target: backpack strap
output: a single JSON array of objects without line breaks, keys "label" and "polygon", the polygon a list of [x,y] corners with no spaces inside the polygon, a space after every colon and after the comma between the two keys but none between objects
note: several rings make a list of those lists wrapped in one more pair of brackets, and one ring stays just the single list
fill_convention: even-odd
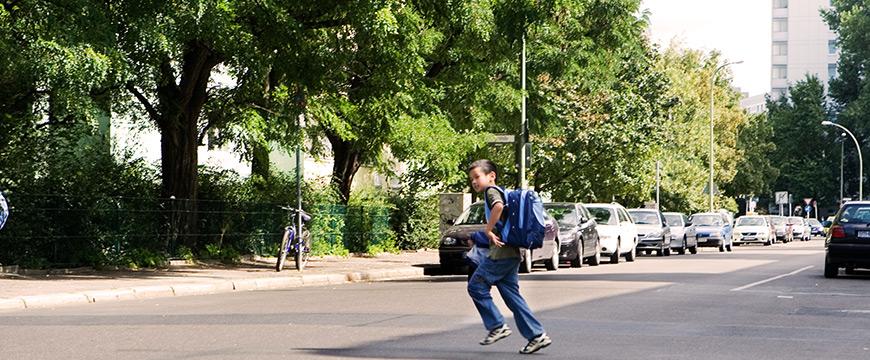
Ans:
[{"label": "backpack strap", "polygon": [[[488,202],[486,198],[486,193],[490,188],[494,188],[498,190],[501,194],[503,199],[503,205],[506,210],[508,201],[506,193],[504,189],[498,186],[489,186],[484,191],[484,204],[485,216],[488,222],[491,214],[491,210]],[[508,216],[506,221],[503,223],[500,218],[496,223],[496,228],[501,222],[502,224],[502,228],[500,232],[502,242],[507,242],[507,237],[509,233],[510,227],[510,217]]]}]

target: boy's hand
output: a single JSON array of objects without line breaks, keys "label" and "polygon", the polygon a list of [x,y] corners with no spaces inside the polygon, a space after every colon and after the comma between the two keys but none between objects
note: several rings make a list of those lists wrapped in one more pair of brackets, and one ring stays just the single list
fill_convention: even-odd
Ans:
[{"label": "boy's hand", "polygon": [[491,231],[490,231],[488,232],[487,233],[487,237],[488,235],[491,244],[497,247],[501,247],[505,245],[498,237],[498,236]]}]

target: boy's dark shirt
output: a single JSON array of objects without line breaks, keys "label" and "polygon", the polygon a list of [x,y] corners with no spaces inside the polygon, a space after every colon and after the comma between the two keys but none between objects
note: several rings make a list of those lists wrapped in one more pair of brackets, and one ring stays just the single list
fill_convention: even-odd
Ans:
[{"label": "boy's dark shirt", "polygon": [[[508,213],[504,196],[498,189],[492,187],[485,190],[484,196],[488,206],[491,210],[495,204],[502,203],[504,206],[501,216],[501,221],[505,221],[508,217]],[[519,249],[515,247],[506,244],[500,248],[491,244],[490,249],[489,258],[494,260],[510,258],[515,258],[520,256]],[[495,228],[493,231],[500,239],[501,236]],[[505,238],[500,240],[504,242]]]}]

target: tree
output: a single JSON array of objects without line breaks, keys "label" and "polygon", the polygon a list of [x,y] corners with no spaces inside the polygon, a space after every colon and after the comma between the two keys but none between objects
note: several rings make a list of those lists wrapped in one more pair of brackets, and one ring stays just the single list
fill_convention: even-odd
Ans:
[{"label": "tree", "polygon": [[[829,26],[837,35],[837,40],[840,52],[836,76],[830,80],[830,97],[835,101],[834,116],[836,122],[850,129],[854,134],[861,145],[861,149],[866,149],[870,139],[870,123],[866,120],[870,115],[870,97],[868,71],[870,64],[870,50],[867,46],[870,32],[870,12],[865,1],[855,0],[834,0],[831,9],[822,13]],[[862,174],[857,174],[858,158],[856,152],[847,150],[844,178],[849,179],[862,179],[866,185],[867,178]],[[857,194],[857,187],[851,182],[845,182],[847,193]],[[828,128],[835,133],[839,133],[838,129]]]},{"label": "tree", "polygon": [[737,147],[743,151],[743,156],[737,164],[737,171],[734,180],[725,187],[726,193],[734,197],[742,195],[755,195],[770,196],[774,191],[773,186],[780,173],[773,159],[777,146],[774,142],[774,130],[766,114],[758,114],[749,117],[748,123],[739,131]]},{"label": "tree", "polygon": [[788,96],[784,96],[779,99],[768,101],[768,115],[773,128],[774,138],[777,147],[771,159],[779,167],[780,175],[775,184],[777,190],[786,190],[800,197],[814,198],[823,203],[835,202],[838,190],[837,181],[839,150],[831,133],[821,123],[830,117],[824,90],[824,86],[818,78],[809,76],[790,87]]}]

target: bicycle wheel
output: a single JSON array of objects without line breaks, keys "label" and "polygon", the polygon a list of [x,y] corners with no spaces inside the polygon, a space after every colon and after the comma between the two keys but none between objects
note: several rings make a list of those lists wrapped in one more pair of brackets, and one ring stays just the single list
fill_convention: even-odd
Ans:
[{"label": "bicycle wheel", "polygon": [[276,271],[278,272],[282,271],[287,255],[288,244],[289,232],[285,230],[279,250],[277,256],[276,267]]},{"label": "bicycle wheel", "polygon": [[307,264],[309,258],[311,241],[310,237],[310,233],[308,231],[304,231],[301,238],[301,243],[294,256],[297,270],[302,272]]}]

